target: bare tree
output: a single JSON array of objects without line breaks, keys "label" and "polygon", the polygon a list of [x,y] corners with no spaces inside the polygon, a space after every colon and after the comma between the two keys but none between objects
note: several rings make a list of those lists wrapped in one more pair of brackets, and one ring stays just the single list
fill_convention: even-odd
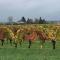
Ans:
[{"label": "bare tree", "polygon": [[10,16],[8,18],[8,23],[11,24],[13,23],[13,18],[14,17]]}]

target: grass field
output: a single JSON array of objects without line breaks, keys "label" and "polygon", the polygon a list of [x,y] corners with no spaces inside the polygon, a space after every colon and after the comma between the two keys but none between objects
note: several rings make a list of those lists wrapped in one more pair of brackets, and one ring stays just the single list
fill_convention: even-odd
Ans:
[{"label": "grass field", "polygon": [[44,46],[45,47],[41,49],[40,47],[40,43],[41,42],[37,41],[33,43],[30,49],[28,47],[28,42],[26,42],[22,43],[22,46],[17,45],[19,46],[16,48],[15,49],[14,44],[12,47],[9,43],[5,43],[4,46],[1,46],[1,43],[0,46],[0,60],[60,60],[60,41],[57,41],[56,45],[56,49],[54,50],[52,49],[52,45],[50,41],[45,43]]}]

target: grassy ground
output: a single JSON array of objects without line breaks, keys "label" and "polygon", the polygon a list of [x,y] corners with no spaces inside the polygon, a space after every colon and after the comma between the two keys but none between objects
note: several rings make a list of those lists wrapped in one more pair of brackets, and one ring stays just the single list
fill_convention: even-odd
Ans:
[{"label": "grassy ground", "polygon": [[51,42],[47,42],[44,44],[44,48],[42,48],[41,50],[40,45],[39,41],[35,42],[34,42],[29,50],[28,45],[28,43],[26,42],[23,43],[22,46],[17,45],[19,46],[16,48],[14,46],[10,46],[9,42],[8,45],[6,42],[3,47],[2,45],[1,47],[1,43],[0,45],[0,60],[60,60],[60,41],[57,41],[56,45],[56,49],[54,50],[53,51]]}]

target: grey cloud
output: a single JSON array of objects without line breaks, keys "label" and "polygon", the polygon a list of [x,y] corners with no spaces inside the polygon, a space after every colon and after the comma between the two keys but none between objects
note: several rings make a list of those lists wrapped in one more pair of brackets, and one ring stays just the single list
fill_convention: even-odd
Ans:
[{"label": "grey cloud", "polygon": [[[5,20],[8,16],[12,15],[10,16],[23,17],[21,16],[29,17],[33,17],[31,18],[36,17],[40,17],[41,16],[46,18],[47,19],[59,19],[59,14],[60,16],[59,12],[60,14],[60,0],[0,0],[0,16],[6,17],[5,18]],[[0,19],[1,21],[1,17]]]}]

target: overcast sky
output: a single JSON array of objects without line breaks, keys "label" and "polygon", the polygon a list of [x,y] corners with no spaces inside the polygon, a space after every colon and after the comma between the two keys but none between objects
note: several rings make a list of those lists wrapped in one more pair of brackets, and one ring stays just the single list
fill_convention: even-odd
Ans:
[{"label": "overcast sky", "polygon": [[28,18],[37,18],[35,17],[39,18],[41,15],[41,17],[46,19],[47,20],[60,20],[60,0],[0,0],[0,21],[5,21],[3,20],[7,21],[7,17],[9,16],[13,16],[14,20],[18,20],[23,16],[25,16],[26,18],[30,17]]}]

